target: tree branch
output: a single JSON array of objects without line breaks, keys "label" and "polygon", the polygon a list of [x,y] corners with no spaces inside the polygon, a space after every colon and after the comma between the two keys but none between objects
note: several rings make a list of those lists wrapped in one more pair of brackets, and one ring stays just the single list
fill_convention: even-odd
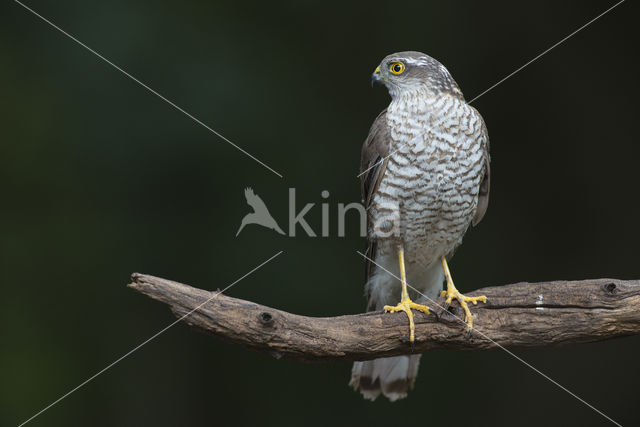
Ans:
[{"label": "tree branch", "polygon": [[[435,315],[441,311],[434,303],[427,303],[433,308],[431,316],[415,311],[416,339],[413,350],[408,341],[408,321],[404,313],[385,314],[378,312],[323,318],[307,317],[289,313],[254,303],[199,289],[153,276],[135,273],[128,286],[154,299],[169,305],[174,314],[187,324],[256,350],[269,353],[274,357],[309,361],[362,360],[439,349],[466,350],[477,351],[500,346],[546,346],[595,341],[640,333],[640,281],[626,281],[611,279],[602,279],[537,283],[521,283],[480,289],[467,295],[486,295],[490,302],[471,307],[474,318],[474,335],[467,340],[462,311],[456,301],[445,315]],[[436,303],[442,306],[444,298],[437,298]]]}]

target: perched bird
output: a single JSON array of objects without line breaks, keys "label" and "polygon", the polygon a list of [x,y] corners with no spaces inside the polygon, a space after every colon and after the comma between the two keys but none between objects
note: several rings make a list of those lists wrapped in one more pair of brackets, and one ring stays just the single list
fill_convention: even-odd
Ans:
[{"label": "perched bird", "polygon": [[240,226],[236,234],[236,237],[247,224],[257,224],[276,231],[281,234],[285,234],[271,215],[268,210],[265,204],[259,196],[255,194],[251,187],[247,187],[244,193],[248,205],[253,208],[254,212],[248,214],[243,218]]},{"label": "perched bird", "polygon": [[[474,324],[467,303],[486,302],[486,297],[467,297],[459,293],[452,281],[447,262],[453,255],[469,226],[479,223],[487,210],[490,182],[489,141],[486,127],[480,114],[466,102],[460,89],[446,68],[436,60],[422,53],[409,51],[392,54],[384,58],[372,75],[372,83],[379,82],[386,86],[392,99],[388,107],[376,118],[362,147],[361,165],[362,195],[367,210],[368,238],[365,292],[369,311],[403,312],[409,319],[409,340],[414,341],[413,309],[429,314],[429,309],[424,303],[430,298],[446,295],[446,307],[456,298],[464,310],[469,334]],[[406,396],[408,388],[412,388],[417,375],[420,355],[410,355],[385,358],[354,363],[350,385],[360,390],[365,398],[373,400],[381,393],[392,401]],[[446,277],[447,290],[441,290]]]}]

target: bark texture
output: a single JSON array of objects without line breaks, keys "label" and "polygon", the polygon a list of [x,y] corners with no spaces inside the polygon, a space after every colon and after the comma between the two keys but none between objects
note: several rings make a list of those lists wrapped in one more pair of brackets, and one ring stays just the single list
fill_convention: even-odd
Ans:
[{"label": "bark texture", "polygon": [[423,352],[435,349],[476,351],[501,346],[549,346],[602,340],[640,333],[640,282],[609,279],[523,283],[483,288],[466,295],[471,296],[486,295],[489,303],[470,306],[474,317],[474,333],[468,340],[460,306],[454,301],[448,311],[441,315],[442,297],[428,304],[433,309],[431,316],[414,311],[416,340],[413,346],[408,342],[408,322],[405,313],[386,314],[378,312],[323,318],[301,316],[254,303],[145,274],[134,273],[129,287],[168,305],[176,316],[185,323],[255,350],[270,353],[273,357],[309,361],[365,360],[394,355]]}]

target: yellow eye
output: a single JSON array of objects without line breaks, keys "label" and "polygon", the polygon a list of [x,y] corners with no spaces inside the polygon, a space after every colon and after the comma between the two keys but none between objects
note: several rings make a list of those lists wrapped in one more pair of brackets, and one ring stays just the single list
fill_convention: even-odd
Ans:
[{"label": "yellow eye", "polygon": [[402,73],[405,69],[405,67],[403,63],[401,62],[393,62],[390,66],[390,72],[397,75]]}]

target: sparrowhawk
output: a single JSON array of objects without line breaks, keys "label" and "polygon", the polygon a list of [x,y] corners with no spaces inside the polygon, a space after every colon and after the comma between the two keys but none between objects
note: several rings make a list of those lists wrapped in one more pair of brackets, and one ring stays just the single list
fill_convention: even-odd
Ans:
[{"label": "sparrowhawk", "polygon": [[[386,86],[392,99],[388,107],[376,118],[362,147],[361,167],[362,193],[367,212],[368,246],[366,254],[372,261],[367,261],[365,290],[369,311],[404,312],[409,320],[409,339],[413,343],[415,330],[412,309],[428,313],[427,298],[446,296],[445,308],[455,298],[463,307],[469,334],[473,327],[473,319],[467,303],[487,302],[484,296],[471,298],[460,294],[455,287],[447,264],[471,223],[474,227],[483,218],[488,205],[490,181],[489,154],[489,141],[486,127],[480,114],[466,102],[460,89],[446,68],[436,60],[420,52],[399,52],[385,57],[372,75],[372,82],[381,82]],[[420,354],[385,358],[354,363],[350,385],[360,390],[364,397],[373,400],[381,393],[392,401],[404,397],[416,379]],[[447,290],[442,290],[445,278],[447,283]],[[402,280],[400,285],[394,275]]]}]

